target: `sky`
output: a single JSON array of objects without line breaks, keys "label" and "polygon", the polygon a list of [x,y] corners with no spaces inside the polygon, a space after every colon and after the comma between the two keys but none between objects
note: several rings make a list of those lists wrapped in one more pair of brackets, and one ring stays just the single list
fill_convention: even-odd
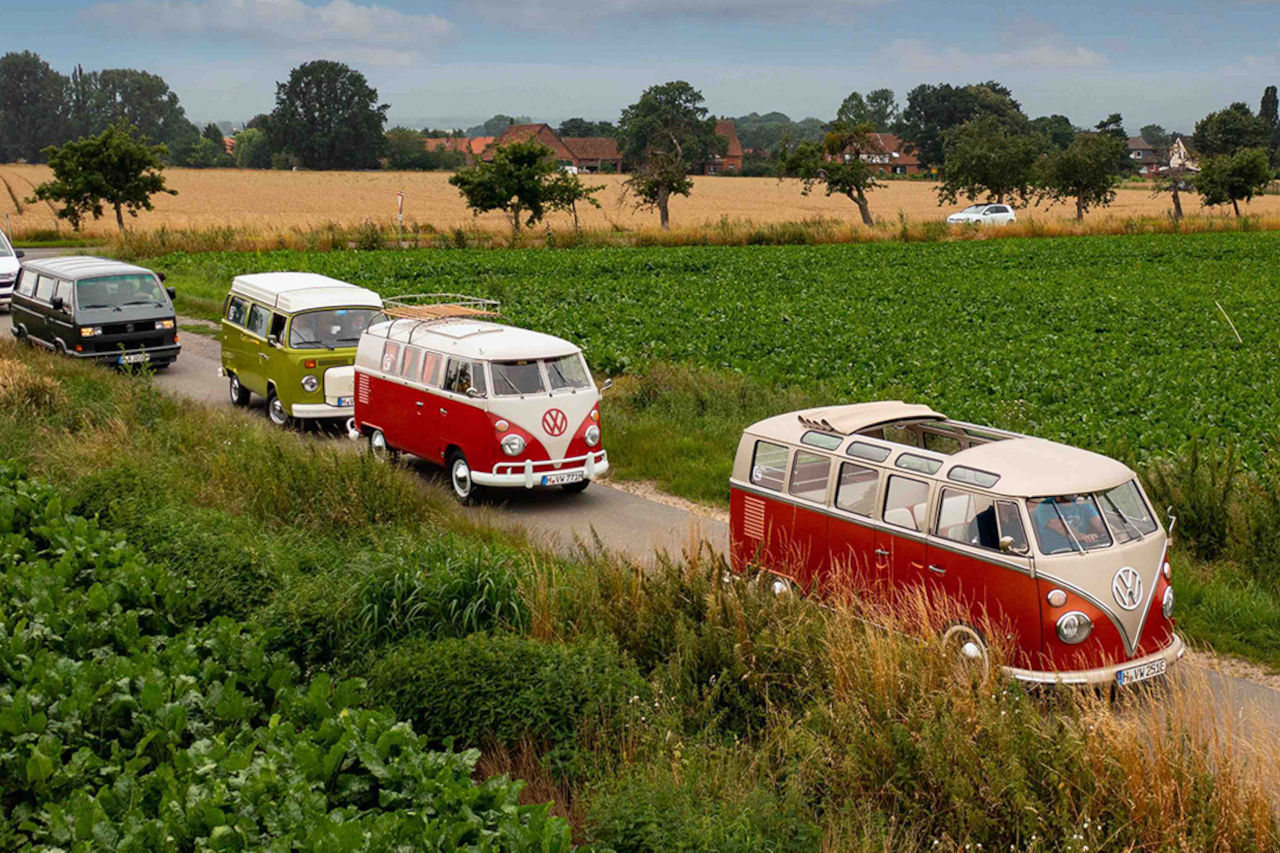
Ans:
[{"label": "sky", "polygon": [[924,82],[968,83],[995,78],[1011,88],[1029,116],[1063,114],[1082,127],[1118,111],[1131,131],[1151,122],[1189,133],[1198,117],[1241,99],[1256,109],[1265,85],[1280,84],[1280,0],[1073,0],[1010,3],[933,0],[811,0],[797,7],[776,0],[133,0],[0,0],[3,51],[32,49],[60,70],[133,67],[164,76],[194,121],[244,121],[273,106],[275,85],[301,62],[320,58],[344,61],[363,72],[388,105],[391,124],[468,126],[499,112],[555,122],[571,116],[611,120],[648,85],[682,78],[701,90],[711,113],[730,116],[778,110],[792,117],[830,118],[849,91],[890,87],[902,102],[911,87]]}]

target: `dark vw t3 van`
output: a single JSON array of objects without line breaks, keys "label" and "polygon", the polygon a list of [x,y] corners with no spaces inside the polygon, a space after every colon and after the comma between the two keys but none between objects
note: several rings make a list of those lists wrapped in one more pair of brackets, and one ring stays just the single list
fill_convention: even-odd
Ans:
[{"label": "dark vw t3 van", "polygon": [[12,332],[18,339],[79,358],[121,365],[147,364],[154,367],[168,367],[180,353],[171,288],[166,288],[157,274],[145,268],[97,257],[75,256],[34,260],[24,263],[12,296]]}]

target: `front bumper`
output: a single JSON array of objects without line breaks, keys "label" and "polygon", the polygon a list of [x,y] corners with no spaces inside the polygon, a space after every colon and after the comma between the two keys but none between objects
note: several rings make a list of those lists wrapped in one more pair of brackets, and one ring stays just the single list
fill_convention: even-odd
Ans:
[{"label": "front bumper", "polygon": [[311,403],[309,404],[295,404],[291,407],[291,417],[305,419],[330,418],[351,419],[354,414],[354,406],[339,406],[326,403]]},{"label": "front bumper", "polygon": [[1116,683],[1116,675],[1121,671],[1164,660],[1167,667],[1172,667],[1186,652],[1185,644],[1181,637],[1174,633],[1172,642],[1164,648],[1144,657],[1104,667],[1087,670],[1062,672],[1030,670],[1011,667],[1004,667],[1005,673],[1018,680],[1030,683],[1098,686]]},{"label": "front bumper", "polygon": [[119,364],[121,356],[145,354],[149,357],[147,361],[140,364],[165,364],[173,362],[179,354],[181,349],[181,344],[172,344],[152,347],[141,347],[100,352],[77,352],[72,348],[66,348],[66,354],[78,359],[93,361],[97,362]]},{"label": "front bumper", "polygon": [[544,475],[570,473],[581,470],[585,480],[595,479],[607,472],[609,465],[606,451],[600,450],[583,456],[552,460],[498,463],[491,472],[471,471],[471,477],[476,484],[488,487],[522,488],[531,489],[541,484],[541,479]]}]

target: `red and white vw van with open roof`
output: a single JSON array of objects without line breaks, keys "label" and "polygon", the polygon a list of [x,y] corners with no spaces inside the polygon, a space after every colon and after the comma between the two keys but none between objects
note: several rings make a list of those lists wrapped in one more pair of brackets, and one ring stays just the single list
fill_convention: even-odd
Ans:
[{"label": "red and white vw van with open roof", "polygon": [[740,440],[731,481],[731,554],[736,570],[756,563],[812,592],[876,590],[891,597],[914,588],[944,594],[966,615],[947,631],[953,648],[966,657],[985,659],[988,640],[981,626],[998,626],[1011,645],[1010,675],[1025,681],[1123,685],[1159,676],[1185,652],[1175,629],[1167,536],[1132,470],[1111,458],[1042,439],[950,420],[925,406],[892,401],[829,407],[780,415],[749,426]]},{"label": "red and white vw van with open roof", "polygon": [[403,451],[446,467],[456,497],[467,502],[485,487],[530,488],[555,485],[576,493],[608,470],[608,456],[601,443],[599,395],[580,348],[561,338],[496,322],[498,303],[450,294],[426,294],[385,301],[383,311],[391,319],[371,326],[361,337],[355,363],[355,412],[351,427],[352,437],[366,436],[375,455],[392,456]]}]

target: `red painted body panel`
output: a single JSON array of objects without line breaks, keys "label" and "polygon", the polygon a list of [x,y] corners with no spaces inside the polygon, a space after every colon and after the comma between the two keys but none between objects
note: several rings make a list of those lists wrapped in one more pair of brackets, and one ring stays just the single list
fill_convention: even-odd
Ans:
[{"label": "red painted body panel", "polygon": [[985,560],[971,550],[930,545],[928,552],[928,565],[944,570],[944,574],[930,573],[938,587],[968,612],[972,624],[1003,635],[1001,639],[1008,643],[1013,659],[1009,663],[1015,666],[1035,668],[1042,642],[1040,603],[1036,581],[1027,573]]}]

